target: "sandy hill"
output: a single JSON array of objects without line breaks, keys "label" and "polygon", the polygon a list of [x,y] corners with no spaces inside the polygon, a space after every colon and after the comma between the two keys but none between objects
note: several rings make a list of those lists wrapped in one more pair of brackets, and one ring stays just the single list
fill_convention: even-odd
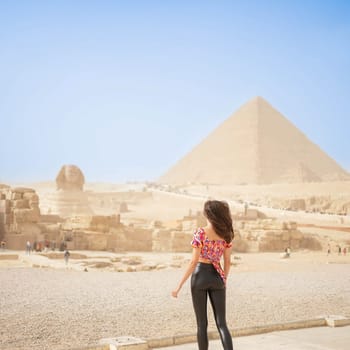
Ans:
[{"label": "sandy hill", "polygon": [[184,157],[159,179],[160,183],[178,184],[197,183],[220,184],[262,184],[346,180],[350,179],[350,175],[280,113],[261,97],[255,97],[244,105],[217,128],[189,153]]}]

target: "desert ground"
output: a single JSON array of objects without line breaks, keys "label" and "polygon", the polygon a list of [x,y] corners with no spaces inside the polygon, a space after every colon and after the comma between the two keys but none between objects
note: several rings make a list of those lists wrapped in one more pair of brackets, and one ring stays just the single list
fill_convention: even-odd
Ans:
[{"label": "desert ground", "polygon": [[[0,299],[1,303],[0,322],[0,348],[4,350],[17,349],[75,349],[98,342],[101,338],[128,336],[146,339],[185,334],[194,334],[196,329],[191,300],[189,280],[185,285],[178,299],[171,298],[170,293],[181,277],[190,258],[190,253],[175,253],[83,251],[73,251],[67,266],[64,261],[62,252],[33,253],[27,256],[24,251],[6,250],[0,252]],[[130,184],[122,185],[87,183],[84,187],[90,198],[109,198],[129,194],[128,211],[120,215],[123,224],[138,223],[146,224],[159,219],[169,228],[190,211],[200,211],[206,198],[226,199],[233,211],[243,211],[243,202],[248,201],[250,206],[282,221],[298,221],[298,228],[304,233],[317,234],[323,243],[323,251],[293,250],[290,259],[281,259],[281,252],[267,253],[233,253],[231,274],[227,286],[227,320],[230,328],[255,326],[308,319],[328,315],[342,315],[350,318],[350,253],[338,255],[337,243],[350,247],[350,215],[344,215],[312,213],[304,211],[290,211],[269,206],[267,197],[298,198],[305,196],[329,196],[336,199],[350,198],[349,182],[301,185],[241,186],[226,188],[222,186],[188,186],[169,190],[162,188],[146,189],[151,195],[138,197],[137,193],[145,192],[145,184]],[[34,188],[39,195],[41,212],[45,214],[47,199],[55,190],[54,182],[30,184],[10,184]],[[104,206],[91,202],[96,215],[113,215],[117,209],[110,203]],[[215,322],[210,311],[209,328],[215,331]],[[331,247],[331,254],[326,254],[328,242]]]},{"label": "desert ground", "polygon": [[[66,266],[61,252],[27,255],[23,252],[6,250],[0,253],[0,272],[1,286],[0,290],[1,310],[0,316],[1,328],[0,347],[5,350],[20,349],[72,349],[94,344],[102,338],[122,336],[132,336],[145,339],[195,333],[195,322],[191,301],[189,281],[185,284],[178,299],[171,298],[170,294],[181,276],[190,258],[190,253],[175,254],[169,253],[115,253],[80,251],[74,253]],[[237,254],[232,255],[232,268],[227,287],[227,320],[230,328],[262,325],[307,319],[328,315],[341,315],[350,317],[350,276],[349,271],[350,255],[339,255],[334,251],[328,256],[326,252],[294,251],[289,259],[282,259],[279,253]],[[216,330],[211,311],[209,317],[209,329]],[[119,272],[122,265],[134,267],[128,272]],[[151,267],[146,272],[142,266]],[[53,253],[54,259],[48,257]]]}]

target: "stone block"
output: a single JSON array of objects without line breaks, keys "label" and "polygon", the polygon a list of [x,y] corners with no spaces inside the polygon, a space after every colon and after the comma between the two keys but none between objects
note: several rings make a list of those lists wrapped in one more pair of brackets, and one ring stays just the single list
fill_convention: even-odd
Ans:
[{"label": "stone block", "polygon": [[34,223],[22,223],[20,224],[16,224],[16,232],[20,234],[22,234],[36,236],[41,234],[41,227]]},{"label": "stone block", "polygon": [[0,256],[0,260],[18,260],[18,257],[20,257],[16,254],[1,254]]},{"label": "stone block", "polygon": [[12,192],[23,194],[26,192],[30,192],[35,193],[35,190],[31,188],[20,187],[16,187],[12,189]]},{"label": "stone block", "polygon": [[292,231],[291,234],[291,239],[296,240],[301,240],[303,238],[303,234],[299,231]]},{"label": "stone block", "polygon": [[165,230],[155,230],[152,235],[152,238],[155,239],[162,240],[166,241],[171,239],[171,233],[169,231]]},{"label": "stone block", "polygon": [[47,234],[58,235],[60,232],[61,227],[59,223],[47,223],[49,222],[43,223],[42,221],[37,225],[41,228],[42,232],[44,232]]},{"label": "stone block", "polygon": [[297,230],[297,222],[295,222],[291,221],[289,224],[289,228],[292,230]]},{"label": "stone block", "polygon": [[7,214],[4,215],[4,224],[7,225],[12,225],[14,222],[14,216],[12,211],[11,213]]},{"label": "stone block", "polygon": [[148,346],[147,341],[144,340],[139,338],[124,336],[120,336],[122,337],[112,338],[105,338],[100,340],[98,344],[105,345],[109,345],[109,349],[112,350],[148,350]]},{"label": "stone block", "polygon": [[325,317],[327,325],[331,327],[347,326],[350,325],[350,318],[344,317],[345,316],[334,315],[330,315]]},{"label": "stone block", "polygon": [[172,337],[161,337],[163,338],[148,339],[148,341],[147,342],[150,349],[165,347],[170,346],[174,344],[174,338]]},{"label": "stone block", "polygon": [[12,192],[10,188],[2,192],[5,194],[5,199],[10,200],[12,200]]},{"label": "stone block", "polygon": [[119,211],[121,213],[129,212],[128,211],[128,206],[126,202],[122,202],[121,204],[120,202]]},{"label": "stone block", "polygon": [[13,214],[14,212],[14,222],[17,223],[24,223],[26,222],[35,223],[39,222],[40,218],[40,211],[37,209],[14,209]]},{"label": "stone block", "polygon": [[29,208],[29,200],[25,199],[20,199],[13,202],[13,204],[14,208],[19,209],[24,209]]},{"label": "stone block", "polygon": [[285,241],[289,241],[291,237],[290,232],[288,231],[284,231],[282,234],[282,240]]},{"label": "stone block", "polygon": [[23,195],[23,199],[25,199],[35,202],[39,202],[39,196],[34,192],[25,192]]},{"label": "stone block", "polygon": [[3,199],[1,200],[0,201],[0,213],[4,213],[6,214],[10,213],[11,209],[11,201],[8,199]]},{"label": "stone block", "polygon": [[197,336],[194,334],[191,334],[187,335],[180,335],[174,336],[174,344],[176,345],[188,343],[195,343],[197,340]]},{"label": "stone block", "polygon": [[88,238],[89,244],[89,249],[94,250],[105,250],[107,247],[107,238],[106,236],[101,234],[102,235],[94,235]]},{"label": "stone block", "polygon": [[299,240],[292,239],[290,242],[291,249],[299,249],[300,247],[301,241]]},{"label": "stone block", "polygon": [[120,224],[120,215],[113,215],[111,216],[92,216],[91,218],[90,225],[90,229],[95,231],[104,232],[109,232],[111,228],[115,228],[119,226]]},{"label": "stone block", "polygon": [[315,237],[311,237],[307,236],[308,237],[304,237],[301,241],[301,247],[306,249],[315,250],[322,250],[322,245],[319,240]]},{"label": "stone block", "polygon": [[88,230],[90,228],[90,224],[91,218],[88,216],[79,216],[77,217],[72,217],[68,220],[62,223],[62,229],[65,230],[80,229],[84,229]]},{"label": "stone block", "polygon": [[22,194],[17,192],[12,192],[11,199],[12,200],[17,200],[22,199]]},{"label": "stone block", "polygon": [[41,215],[40,221],[43,223],[58,223],[63,222],[63,219],[57,215],[48,214],[46,215]]}]

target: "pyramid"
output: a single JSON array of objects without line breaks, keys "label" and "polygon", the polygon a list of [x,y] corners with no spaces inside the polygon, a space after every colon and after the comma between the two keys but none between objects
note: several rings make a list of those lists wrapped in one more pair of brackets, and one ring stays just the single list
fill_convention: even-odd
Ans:
[{"label": "pyramid", "polygon": [[350,180],[350,175],[315,144],[311,141],[286,118],[261,97],[255,97],[244,105],[220,125],[199,144],[170,169],[159,179],[159,183],[176,184],[184,184],[193,183],[226,185],[233,184],[265,184],[299,182],[343,180]]}]

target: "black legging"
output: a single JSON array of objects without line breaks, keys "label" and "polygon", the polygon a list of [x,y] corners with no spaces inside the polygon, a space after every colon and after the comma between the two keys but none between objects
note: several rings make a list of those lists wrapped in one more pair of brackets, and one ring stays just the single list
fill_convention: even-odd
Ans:
[{"label": "black legging", "polygon": [[209,298],[212,306],[216,324],[220,335],[224,350],[233,350],[232,339],[226,323],[226,291],[224,283],[222,279],[212,264],[198,263],[191,277],[191,289],[193,305],[197,322],[197,338],[199,350],[208,350],[208,341],[207,328],[208,324],[207,313],[207,296],[209,293]]}]

